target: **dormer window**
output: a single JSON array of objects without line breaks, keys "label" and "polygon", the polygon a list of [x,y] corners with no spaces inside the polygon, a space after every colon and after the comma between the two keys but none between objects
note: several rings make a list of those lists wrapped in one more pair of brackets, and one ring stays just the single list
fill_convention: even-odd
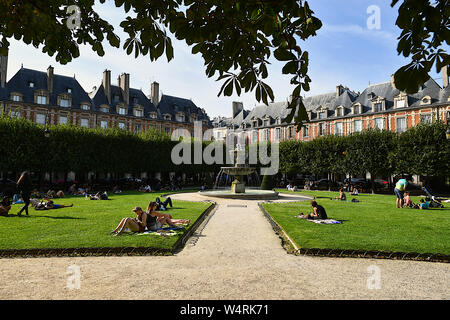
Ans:
[{"label": "dormer window", "polygon": [[68,108],[69,106],[69,100],[67,99],[63,99],[61,98],[59,102],[59,106],[62,107]]},{"label": "dormer window", "polygon": [[427,96],[423,97],[420,103],[422,105],[426,105],[431,103],[431,98],[430,96]]},{"label": "dormer window", "polygon": [[12,100],[16,102],[20,102],[21,101],[21,97],[19,95],[15,94],[12,95]]},{"label": "dormer window", "polygon": [[326,111],[320,111],[319,114],[319,119],[323,119],[326,118]]},{"label": "dormer window", "polygon": [[155,119],[157,118],[157,113],[153,112],[150,113],[150,118]]},{"label": "dormer window", "polygon": [[258,120],[253,120],[252,123],[252,125],[254,128],[258,126]]},{"label": "dormer window", "polygon": [[143,110],[139,109],[135,109],[135,116],[138,117],[143,117]]},{"label": "dormer window", "polygon": [[119,102],[120,99],[119,94],[118,96],[117,94],[113,96],[113,101],[115,102]]},{"label": "dormer window", "polygon": [[100,110],[102,111],[100,112],[107,113],[109,112],[109,107],[105,106],[102,106]]},{"label": "dormer window", "polygon": [[90,110],[90,108],[88,104],[82,104],[81,107],[81,109],[86,111]]},{"label": "dormer window", "polygon": [[377,102],[373,104],[373,112],[379,112],[383,111],[383,103],[381,102]]},{"label": "dormer window", "polygon": [[184,122],[184,115],[182,114],[177,114],[176,119],[178,122]]},{"label": "dormer window", "polygon": [[67,88],[67,92],[68,94],[72,94],[72,89],[71,88]]},{"label": "dormer window", "polygon": [[345,114],[344,113],[343,107],[338,107],[336,110],[336,115],[337,117],[341,117]]},{"label": "dormer window", "polygon": [[35,87],[35,83],[31,81],[28,82],[28,87],[33,88]]},{"label": "dormer window", "polygon": [[133,97],[132,99],[132,103],[135,104],[139,103],[138,102],[138,98],[137,97]]},{"label": "dormer window", "polygon": [[276,124],[280,125],[281,123],[281,119],[279,116],[276,120]]},{"label": "dormer window", "polygon": [[38,95],[37,98],[37,104],[41,104],[43,105],[47,104],[47,98],[46,96]]},{"label": "dormer window", "polygon": [[269,126],[269,120],[264,120],[263,123],[263,125],[266,126],[264,127]]},{"label": "dormer window", "polygon": [[170,121],[171,120],[171,116],[168,114],[167,113],[164,117],[165,120]]},{"label": "dormer window", "polygon": [[354,105],[353,108],[353,114],[360,114],[361,112],[361,107],[358,103],[358,105]]},{"label": "dormer window", "polygon": [[119,115],[126,115],[126,108],[122,107],[119,107],[118,110]]}]

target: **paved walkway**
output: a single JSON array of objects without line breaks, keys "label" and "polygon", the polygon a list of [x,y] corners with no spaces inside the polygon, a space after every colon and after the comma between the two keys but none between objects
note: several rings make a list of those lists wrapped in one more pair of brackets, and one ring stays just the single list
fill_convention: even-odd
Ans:
[{"label": "paved walkway", "polygon": [[[280,240],[274,233],[270,225],[257,206],[257,201],[229,200],[217,199],[218,207],[181,252],[173,257],[109,257],[61,258],[0,259],[0,299],[450,299],[449,285],[450,275],[450,265],[441,263],[343,258],[325,258],[289,255],[282,249]],[[81,289],[67,289],[67,267],[74,264],[81,268]],[[369,289],[367,283],[373,266],[380,271],[379,289]],[[205,199],[197,194],[178,194],[173,199],[200,201]],[[294,196],[279,201],[300,200]]]}]

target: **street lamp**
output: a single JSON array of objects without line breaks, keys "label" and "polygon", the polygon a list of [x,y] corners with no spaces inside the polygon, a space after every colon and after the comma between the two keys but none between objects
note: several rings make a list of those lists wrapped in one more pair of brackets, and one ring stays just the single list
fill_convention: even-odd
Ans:
[{"label": "street lamp", "polygon": [[450,140],[450,128],[448,128],[446,132],[446,139],[449,140]]},{"label": "street lamp", "polygon": [[45,138],[49,138],[50,136],[50,129],[48,127],[48,120],[49,110],[47,110],[45,121],[45,127],[44,134]]}]

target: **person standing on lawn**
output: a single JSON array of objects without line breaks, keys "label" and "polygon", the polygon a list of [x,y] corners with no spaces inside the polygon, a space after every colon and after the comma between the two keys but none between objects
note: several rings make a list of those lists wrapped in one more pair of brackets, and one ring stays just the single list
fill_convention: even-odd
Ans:
[{"label": "person standing on lawn", "polygon": [[24,205],[18,213],[19,218],[20,217],[22,212],[25,210],[27,216],[29,215],[28,211],[28,207],[30,203],[30,199],[32,188],[32,183],[29,172],[28,171],[24,171],[17,182],[17,189],[21,192],[22,198],[24,202]]},{"label": "person standing on lawn", "polygon": [[396,206],[397,208],[401,208],[403,207],[404,193],[407,187],[408,183],[406,179],[400,179],[397,183],[394,189],[394,192],[397,198],[396,201]]}]

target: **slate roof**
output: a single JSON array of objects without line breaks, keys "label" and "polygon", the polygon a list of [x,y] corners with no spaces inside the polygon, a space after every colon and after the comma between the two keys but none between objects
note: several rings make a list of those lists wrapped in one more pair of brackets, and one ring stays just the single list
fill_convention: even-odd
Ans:
[{"label": "slate roof", "polygon": [[[96,106],[96,111],[100,111],[101,105],[108,105],[111,107],[109,111],[110,114],[117,114],[117,105],[125,102],[122,90],[119,86],[111,85],[111,103],[108,103],[103,84],[101,84],[98,88],[89,94],[92,97],[93,101]],[[129,91],[129,103],[127,113],[127,115],[133,115],[133,108],[137,105],[141,105],[144,109],[144,117],[148,118],[151,112],[157,112],[157,109],[154,105],[141,90],[130,88]],[[118,96],[118,100],[113,99],[116,96]]]},{"label": "slate roof", "polygon": [[[339,96],[334,92],[311,96],[303,98],[303,102],[307,111],[311,111],[311,120],[317,120],[319,107],[328,109],[328,113],[327,118],[337,117],[336,109],[341,106],[344,108],[344,116],[351,114],[352,106],[357,103],[361,103],[362,109],[361,114],[372,113],[372,98],[380,97],[385,99],[386,112],[394,108],[394,98],[400,94],[399,90],[393,87],[390,81],[382,83],[368,86],[362,93],[358,94],[345,87]],[[289,114],[288,102],[283,102],[269,103],[269,105],[258,105],[245,116],[242,112],[235,117],[231,123],[240,126],[244,121],[248,126],[254,118],[259,120],[259,127],[262,123],[262,119],[266,117],[270,118],[270,125],[274,124],[276,119],[280,116],[282,124],[286,124],[285,119]],[[443,89],[432,79],[429,79],[416,94],[408,95],[408,108],[419,106],[422,98],[430,95],[432,104],[441,103],[447,103],[450,96],[450,87]]]},{"label": "slate roof", "polygon": [[[47,83],[47,73],[39,71],[23,68],[21,68],[8,82],[6,88],[6,99],[10,94],[12,92],[20,92],[23,96],[23,101],[27,103],[34,103],[34,91],[42,89],[44,90],[48,90]],[[69,87],[72,91],[71,95],[72,99],[72,109],[79,109],[82,102],[87,102],[91,103],[91,99],[74,77],[70,77],[54,74],[53,91],[50,95],[48,104],[56,106],[57,104],[57,96],[60,94],[67,93]],[[34,87],[30,89],[29,84],[30,81],[34,82]]]},{"label": "slate roof", "polygon": [[[117,105],[124,102],[123,91],[118,85],[111,85],[111,103],[108,103],[103,84],[101,84],[88,94],[74,77],[70,77],[54,74],[53,87],[53,91],[50,95],[48,105],[57,106],[57,98],[59,94],[67,93],[69,87],[72,91],[71,95],[72,99],[71,109],[79,109],[82,102],[86,102],[91,103],[91,111],[100,111],[101,104],[110,106],[109,114],[117,114]],[[141,89],[129,88],[129,96],[128,115],[133,115],[133,108],[137,105],[144,107],[144,117],[149,118],[151,112],[156,112],[158,119],[163,120],[162,114],[168,113],[172,115],[172,120],[176,120],[175,115],[180,111],[186,114],[185,120],[189,121],[191,113],[195,113],[200,121],[206,120],[210,126],[211,124],[210,120],[204,109],[199,108],[191,100],[167,95],[163,95],[159,103],[156,107],[145,94]],[[30,69],[22,68],[7,82],[5,88],[0,88],[0,99],[8,100],[11,92],[20,92],[23,96],[23,102],[28,103],[34,103],[34,92],[37,90],[48,90],[47,85],[47,73]],[[34,82],[34,87],[29,87],[29,82]],[[117,100],[113,100],[115,96],[119,96]]]},{"label": "slate roof", "polygon": [[196,106],[192,100],[176,97],[168,95],[162,95],[161,99],[158,105],[158,109],[161,116],[163,116],[166,114],[170,114],[173,120],[177,119],[175,117],[177,113],[182,112],[185,116],[185,121],[188,122],[191,114],[197,114],[197,120],[201,121],[206,120],[210,123],[210,119],[204,111],[204,110]]}]

